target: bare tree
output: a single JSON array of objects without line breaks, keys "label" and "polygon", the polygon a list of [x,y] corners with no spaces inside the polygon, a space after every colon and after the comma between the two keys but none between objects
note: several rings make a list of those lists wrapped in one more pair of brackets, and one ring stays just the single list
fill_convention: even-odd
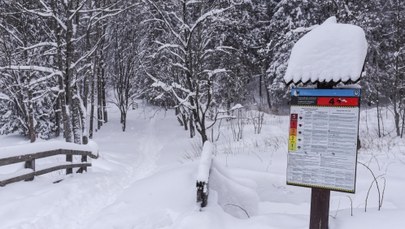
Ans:
[{"label": "bare tree", "polygon": [[109,42],[108,56],[110,56],[108,63],[108,73],[109,84],[112,86],[114,94],[114,98],[112,102],[119,108],[121,115],[120,121],[122,125],[122,130],[126,131],[126,125],[127,113],[130,108],[135,103],[135,99],[141,96],[144,89],[142,87],[142,79],[143,73],[141,70],[141,64],[140,59],[142,54],[144,34],[140,33],[142,25],[137,23],[142,15],[141,8],[124,12],[114,19],[114,21],[109,28],[108,44]]},{"label": "bare tree", "polygon": [[215,104],[214,95],[214,85],[219,76],[228,71],[215,60],[219,60],[219,53],[227,53],[230,48],[215,42],[213,28],[227,19],[224,13],[234,7],[226,1],[184,1],[172,2],[156,1],[146,0],[150,7],[154,22],[162,32],[164,36],[158,37],[155,42],[158,44],[157,52],[152,56],[157,59],[165,62],[164,71],[160,71],[159,74],[154,76],[148,73],[149,76],[154,82],[153,86],[163,89],[163,91],[170,94],[175,102],[178,109],[179,118],[184,124],[188,123],[188,127],[190,132],[190,136],[194,136],[194,129],[199,133],[203,143],[207,140],[207,130],[212,125],[207,123],[207,116],[210,109]]}]

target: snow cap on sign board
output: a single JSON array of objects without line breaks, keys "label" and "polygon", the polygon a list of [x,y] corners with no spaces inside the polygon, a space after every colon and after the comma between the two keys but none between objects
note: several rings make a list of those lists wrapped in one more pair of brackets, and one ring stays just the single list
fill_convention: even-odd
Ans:
[{"label": "snow cap on sign board", "polygon": [[331,17],[322,24],[306,34],[295,44],[292,50],[284,79],[286,83],[311,82],[346,82],[350,81],[355,82],[360,78],[367,52],[367,43],[363,29],[357,26],[348,24],[338,24],[335,17]]}]

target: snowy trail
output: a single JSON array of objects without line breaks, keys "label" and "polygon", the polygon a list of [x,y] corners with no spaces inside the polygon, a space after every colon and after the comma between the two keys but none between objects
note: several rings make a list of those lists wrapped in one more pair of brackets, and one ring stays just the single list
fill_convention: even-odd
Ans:
[{"label": "snowy trail", "polygon": [[[153,119],[151,120],[143,120],[143,123],[133,120],[128,120],[128,126],[132,128],[125,134],[115,130],[110,130],[107,128],[106,132],[116,133],[124,136],[106,136],[98,140],[102,151],[103,148],[110,150],[104,153],[104,157],[110,161],[116,161],[117,165],[121,167],[122,174],[115,176],[105,177],[104,182],[98,182],[98,191],[96,195],[86,200],[90,202],[85,208],[80,208],[81,212],[76,219],[75,225],[65,228],[89,228],[93,223],[100,216],[100,212],[105,208],[113,204],[122,193],[136,181],[149,175],[156,169],[156,161],[163,146],[156,141],[155,128],[155,123]],[[108,139],[123,139],[119,142],[109,142]],[[93,165],[103,167],[102,162],[99,165],[96,160]],[[144,131],[134,132],[135,127]],[[117,123],[117,120],[112,121]]]},{"label": "snowy trail", "polygon": [[[90,228],[98,218],[103,218],[103,210],[108,207],[114,204],[119,197],[135,182],[152,174],[157,168],[156,163],[159,158],[165,142],[159,141],[160,133],[155,118],[147,117],[143,117],[137,112],[131,117],[129,117],[127,125],[128,129],[125,134],[115,129],[120,127],[119,125],[109,126],[102,133],[112,133],[112,135],[121,135],[119,136],[112,136],[108,134],[104,134],[97,139],[101,150],[105,149],[109,151],[104,152],[105,158],[109,161],[115,161],[123,173],[115,176],[111,173],[102,180],[105,182],[98,182],[98,192],[93,197],[87,198],[88,203],[86,207],[80,209],[81,212],[76,219],[73,225],[65,227],[68,228]],[[96,160],[93,166],[103,168],[102,161],[99,165]],[[116,124],[119,120],[111,120]],[[119,139],[119,142],[111,142]]]},{"label": "snowy trail", "polygon": [[[162,135],[168,135],[159,129],[160,122],[156,122],[157,117],[152,118],[142,115],[141,111],[131,112],[127,122],[128,130],[123,134],[118,123],[118,111],[110,113],[111,120],[102,127],[101,131],[95,134],[95,140],[100,146],[100,158],[92,161],[93,165],[89,173],[82,175],[78,174],[68,178],[56,185],[43,178],[39,178],[29,183],[19,183],[7,186],[13,191],[0,195],[0,202],[3,206],[0,210],[0,215],[9,215],[11,219],[2,224],[2,228],[59,228],[64,229],[72,228],[76,229],[89,228],[100,215],[103,209],[113,204],[122,193],[135,182],[153,173],[157,168],[156,164],[164,145],[171,141],[161,140]],[[35,206],[42,206],[36,210]]]},{"label": "snowy trail", "polygon": [[[102,210],[106,207],[112,205],[124,190],[131,186],[132,183],[151,174],[156,168],[156,161],[163,146],[158,144],[155,138],[154,130],[155,128],[153,120],[143,120],[142,124],[133,120],[129,120],[128,126],[142,129],[143,131],[139,133],[129,132],[130,137],[118,131],[106,130],[108,132],[120,134],[124,136],[106,136],[99,140],[101,149],[104,148],[110,150],[105,152],[104,159],[111,161],[116,161],[122,173],[115,177],[106,177],[103,182],[98,182],[98,191],[96,195],[90,198],[91,203],[87,204],[85,208],[81,208],[81,213],[78,220],[76,220],[77,224],[66,228],[89,228]],[[117,143],[109,142],[108,139],[121,139],[125,141]],[[95,167],[103,167],[103,161],[99,164],[95,161]]]}]

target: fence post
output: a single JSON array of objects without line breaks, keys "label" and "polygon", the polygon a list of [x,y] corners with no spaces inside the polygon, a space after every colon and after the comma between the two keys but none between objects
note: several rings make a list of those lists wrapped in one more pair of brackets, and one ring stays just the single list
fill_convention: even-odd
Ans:
[{"label": "fence post", "polygon": [[[66,162],[73,162],[73,156],[72,154],[68,155],[70,154],[66,154]],[[73,170],[72,168],[67,168],[66,170],[66,174],[72,174]],[[61,153],[64,151],[66,151],[66,153],[70,152],[72,150],[65,150],[61,149]]]},{"label": "fence post", "polygon": [[[24,168],[31,169],[34,171],[35,171],[35,159],[31,159],[33,160],[26,161],[24,165]],[[23,180],[26,181],[30,181],[34,180],[34,176],[31,176],[33,177]]]},{"label": "fence post", "polygon": [[[85,166],[81,167],[78,171],[78,173],[87,172],[87,168],[88,167]],[[81,162],[87,162],[87,155],[83,155],[81,158]],[[83,137],[83,144],[86,145],[88,144],[88,137],[86,136],[87,137]]]},{"label": "fence post", "polygon": [[[87,166],[83,166],[82,168],[81,166],[77,172],[78,173],[88,172],[87,171]],[[82,163],[87,162],[87,155],[82,155],[81,160]]]}]

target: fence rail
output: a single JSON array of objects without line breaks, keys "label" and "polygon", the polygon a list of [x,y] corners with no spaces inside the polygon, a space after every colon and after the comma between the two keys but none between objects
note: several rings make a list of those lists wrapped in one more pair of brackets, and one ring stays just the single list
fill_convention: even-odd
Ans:
[{"label": "fence rail", "polygon": [[[4,179],[0,180],[0,186],[4,186],[8,184],[17,182],[22,181],[29,181],[33,180],[35,176],[43,175],[54,171],[66,169],[66,174],[72,173],[74,168],[79,168],[76,173],[82,173],[83,171],[87,171],[87,167],[91,167],[91,163],[87,162],[87,157],[97,159],[98,155],[94,154],[90,151],[81,150],[61,149],[56,149],[35,153],[25,154],[21,155],[2,158],[0,158],[0,166],[10,165],[12,164],[24,162],[24,169],[29,169],[33,172],[30,172]],[[36,170],[35,165],[36,160],[39,159],[58,155],[66,155],[66,164],[58,165],[39,170]],[[73,163],[73,155],[81,156],[81,163]]]}]

